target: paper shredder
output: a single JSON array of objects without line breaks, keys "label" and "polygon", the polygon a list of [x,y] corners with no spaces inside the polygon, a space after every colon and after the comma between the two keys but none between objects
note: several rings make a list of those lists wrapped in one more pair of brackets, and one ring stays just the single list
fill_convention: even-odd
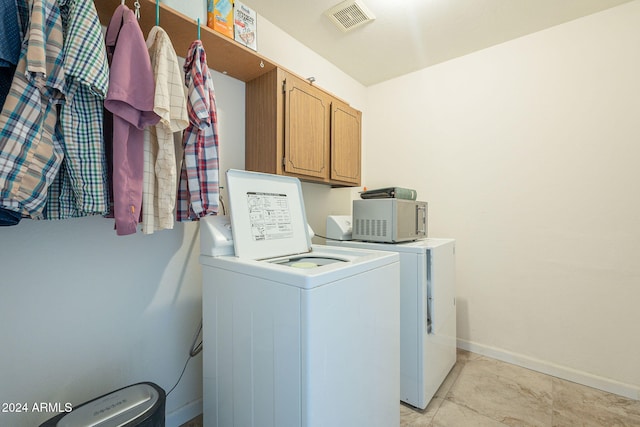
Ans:
[{"label": "paper shredder", "polygon": [[39,427],[84,427],[89,426],[112,427],[165,427],[165,406],[166,394],[162,388],[151,382],[142,382],[119,389],[74,407],[72,411],[60,414],[43,423]]}]

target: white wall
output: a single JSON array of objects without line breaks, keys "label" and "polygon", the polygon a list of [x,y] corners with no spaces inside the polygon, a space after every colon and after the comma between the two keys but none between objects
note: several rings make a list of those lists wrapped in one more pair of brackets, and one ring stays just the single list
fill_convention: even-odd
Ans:
[{"label": "white wall", "polygon": [[[197,223],[176,224],[175,229],[158,232],[150,236],[138,235],[116,237],[112,219],[89,217],[59,221],[39,221],[23,220],[18,226],[0,228],[0,263],[2,296],[0,300],[0,402],[56,402],[78,404],[121,387],[141,381],[153,381],[168,391],[178,379],[186,360],[201,317],[201,271],[198,263],[199,240]],[[244,84],[216,72],[221,138],[222,167],[244,167],[244,120],[236,118],[244,116]],[[199,413],[202,385],[201,354],[190,361],[182,381],[167,399],[167,413],[177,412],[176,418],[189,418]],[[0,425],[32,426],[52,417],[56,413],[0,414]]]},{"label": "white wall", "polygon": [[[113,220],[91,217],[52,222],[23,220],[17,227],[0,227],[0,402],[25,402],[29,404],[43,402],[79,404],[100,395],[139,381],[153,381],[169,392],[181,373],[201,317],[201,271],[199,263],[199,227],[197,223],[177,224],[173,231],[163,231],[150,236],[137,235],[118,237],[113,229]],[[299,74],[314,73],[321,85],[359,108],[364,108],[365,89],[262,18],[259,31],[261,53]],[[220,171],[244,167],[244,83],[214,72],[220,131]],[[190,361],[180,384],[167,399],[167,426],[177,426],[201,412],[202,384],[202,356],[198,356]],[[308,214],[315,230],[323,231],[327,213],[344,213],[350,210],[351,190],[331,189],[325,185],[305,184],[304,190]],[[53,417],[55,413],[8,414],[0,412],[0,426],[31,427]],[[207,52],[211,61],[216,52]],[[227,183],[222,172],[221,185]]]},{"label": "white wall", "polygon": [[640,341],[637,337],[640,320],[640,176],[637,171],[640,154],[640,0],[587,17],[407,75],[369,88],[365,166],[369,187],[396,185],[417,189],[419,199],[429,201],[430,236],[457,238],[457,297],[459,346],[640,399]]}]

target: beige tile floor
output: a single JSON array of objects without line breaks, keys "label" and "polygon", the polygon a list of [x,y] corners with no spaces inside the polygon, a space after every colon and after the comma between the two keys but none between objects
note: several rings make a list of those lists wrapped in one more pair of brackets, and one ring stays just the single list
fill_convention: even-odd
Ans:
[{"label": "beige tile floor", "polygon": [[583,427],[605,427],[640,426],[640,402],[560,379],[465,351],[458,350],[458,361],[430,403],[424,411],[418,411],[404,405],[400,407],[401,427],[441,427],[445,426],[502,427],[506,426]]},{"label": "beige tile floor", "polygon": [[[502,427],[506,426],[521,427],[631,427],[640,426],[640,402],[577,384],[465,351],[458,350],[458,361],[426,409],[422,411],[400,403],[401,427]],[[202,427],[201,415],[181,427]]]}]

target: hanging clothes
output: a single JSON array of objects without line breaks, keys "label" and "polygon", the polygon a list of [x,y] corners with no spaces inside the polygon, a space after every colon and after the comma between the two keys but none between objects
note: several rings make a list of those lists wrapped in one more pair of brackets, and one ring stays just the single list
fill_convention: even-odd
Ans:
[{"label": "hanging clothes", "polygon": [[[27,27],[22,14],[21,27],[29,29],[23,44],[10,92],[0,115],[0,192],[0,208],[11,213],[0,216],[0,220],[27,215],[34,219],[42,219],[48,189],[59,169],[63,158],[63,150],[60,132],[56,128],[57,106],[64,101],[63,37],[60,11],[55,1],[41,0],[30,0],[31,10]],[[24,8],[24,1],[17,6]]]},{"label": "hanging clothes", "polygon": [[0,10],[2,10],[0,17],[0,110],[1,110],[12,83],[14,73],[20,55],[21,45],[21,38],[16,0],[0,0]]},{"label": "hanging clothes", "polygon": [[219,180],[217,115],[213,82],[207,65],[205,50],[200,40],[196,40],[190,46],[184,66],[185,76],[185,83],[188,89],[188,98],[187,107],[190,123],[183,134],[183,144],[184,150],[178,194],[177,221],[188,221],[197,220],[205,215],[217,214],[218,210],[219,190]]},{"label": "hanging clothes", "polygon": [[156,26],[151,29],[147,39],[147,45],[155,80],[155,93],[154,110],[161,118],[157,125],[145,129],[144,148],[144,174],[142,220],[142,233],[151,235],[155,230],[172,229],[174,224],[174,212],[177,194],[177,173],[174,134],[186,128],[189,123],[183,79],[177,56],[167,33],[160,27]]},{"label": "hanging clothes", "polygon": [[[142,201],[143,171],[143,150],[144,128],[155,124],[161,119],[154,111],[154,83],[149,56],[142,32],[133,12],[125,5],[119,5],[110,21],[105,38],[110,69],[109,87],[104,105],[107,111],[105,125],[105,138],[108,151],[111,147],[111,161],[113,194],[113,213],[117,235],[135,234],[139,220]],[[107,135],[112,136],[112,141],[107,140]]]},{"label": "hanging clothes", "polygon": [[[0,16],[0,110],[2,110],[13,80],[17,63],[20,55],[22,37],[18,17],[17,5],[15,0],[0,0],[0,7],[2,11],[2,16]],[[0,226],[17,225],[23,215],[19,212],[8,210],[0,207]]]},{"label": "hanging clothes", "polygon": [[76,0],[58,0],[60,8],[65,39],[64,48],[65,92],[66,98],[60,109],[59,120],[63,137],[64,157],[60,171],[49,190],[46,212],[46,219],[59,219],[83,216],[91,214],[106,214],[108,210],[108,193],[106,164],[103,135],[103,105],[109,82],[109,73],[103,36],[97,12],[92,1]]}]

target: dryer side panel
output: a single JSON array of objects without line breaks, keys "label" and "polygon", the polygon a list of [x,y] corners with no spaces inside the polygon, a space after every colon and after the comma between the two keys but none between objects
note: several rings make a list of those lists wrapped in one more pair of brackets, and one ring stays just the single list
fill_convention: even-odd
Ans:
[{"label": "dryer side panel", "polygon": [[431,320],[430,329],[426,334],[424,343],[425,365],[425,376],[424,389],[427,402],[432,398],[456,362],[456,317],[455,294],[455,241],[451,241],[428,249],[427,282],[427,288],[429,307],[429,316]]},{"label": "dryer side panel", "polygon": [[402,401],[414,406],[424,408],[426,404],[422,405],[420,397],[422,388],[423,362],[422,356],[423,338],[424,308],[423,297],[426,301],[426,252],[422,255],[414,253],[399,253],[400,259],[400,349],[400,397]]}]

